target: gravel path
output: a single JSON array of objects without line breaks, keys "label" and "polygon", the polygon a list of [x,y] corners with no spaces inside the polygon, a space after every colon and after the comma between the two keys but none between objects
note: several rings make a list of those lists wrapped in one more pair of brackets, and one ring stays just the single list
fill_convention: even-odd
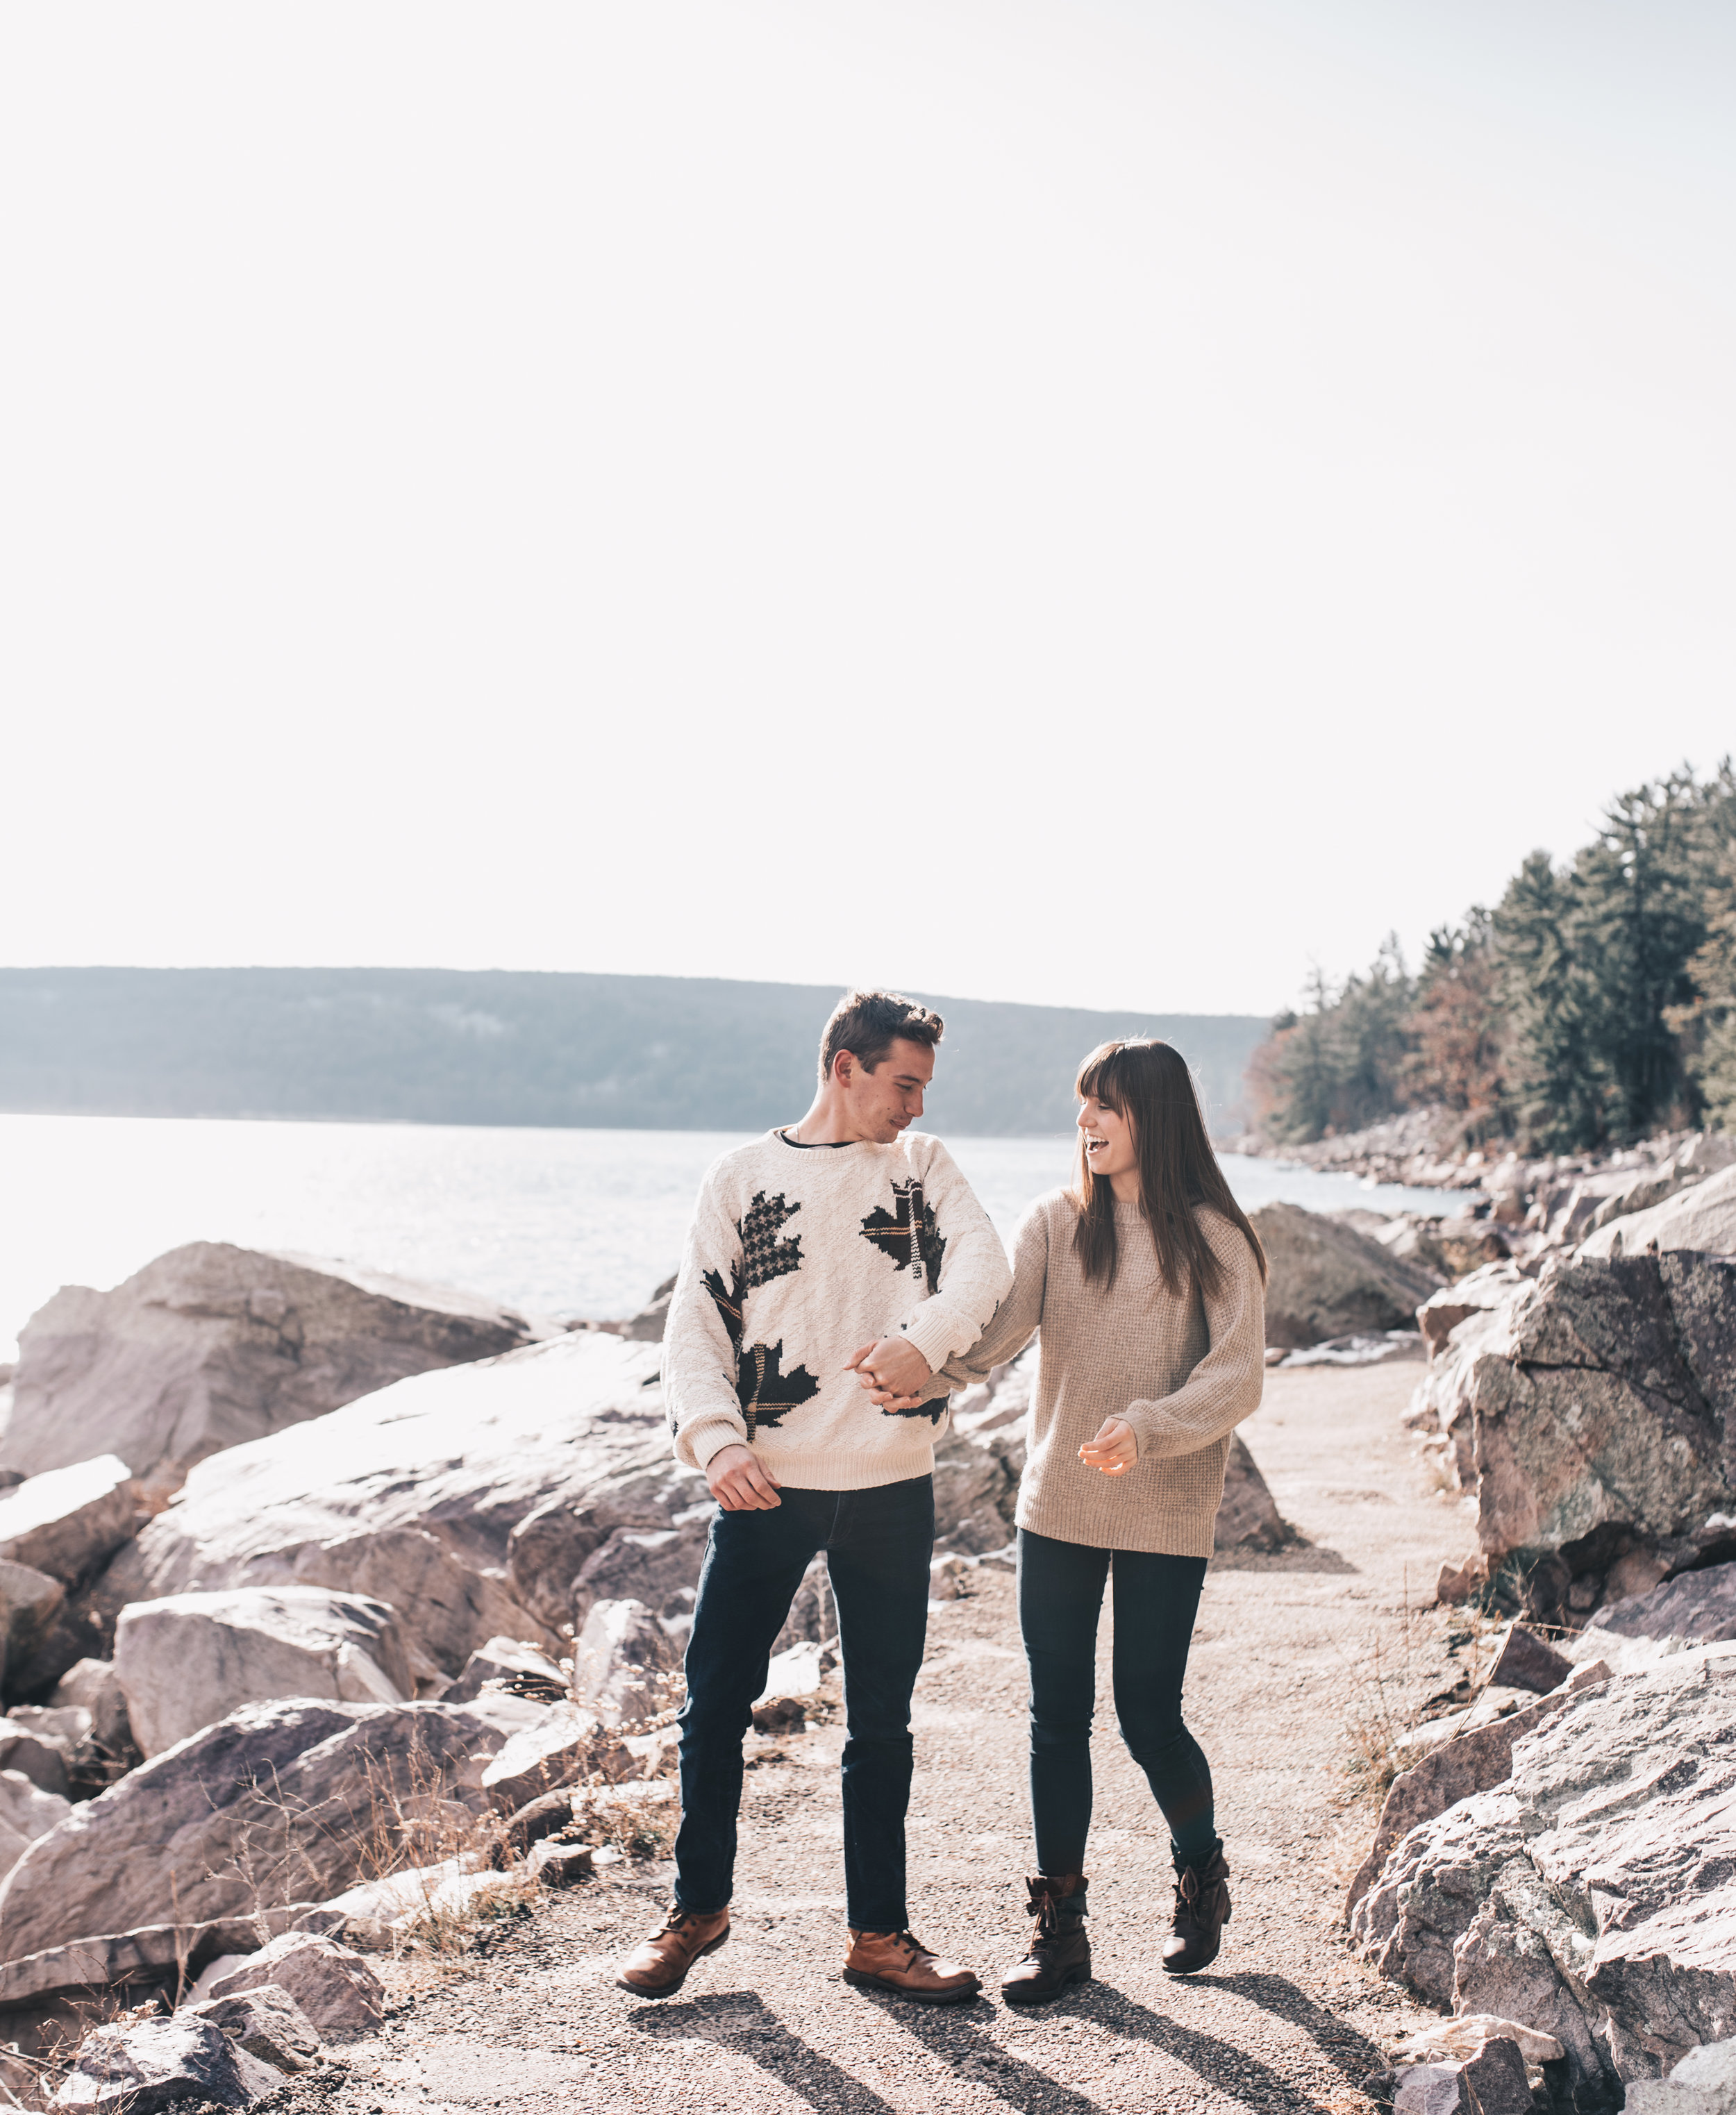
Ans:
[{"label": "gravel path", "polygon": [[[843,1903],[837,1762],[843,1728],[827,1723],[765,1755],[749,1777],[732,1940],[661,2004],[636,1999],[612,1984],[614,1956],[655,1922],[670,1868],[623,1865],[501,1929],[449,1975],[429,1971],[344,2071],[296,2084],[273,2104],[343,2115],[477,2109],[910,2115],[1112,2115],[1166,2109],[1366,2110],[1358,2082],[1380,2065],[1383,2044],[1423,2016],[1354,1961],[1334,1932],[1343,1887],[1373,1828],[1348,1771],[1347,1718],[1366,1706],[1371,1667],[1401,1668],[1413,1699],[1449,1675],[1443,1617],[1415,1614],[1444,1559],[1460,1560],[1475,1540],[1461,1500],[1432,1491],[1401,1418],[1417,1366],[1274,1374],[1262,1411],[1243,1429],[1285,1514],[1308,1540],[1279,1556],[1213,1566],[1190,1670],[1188,1717],[1214,1763],[1236,1910],[1214,1969],[1178,1984],[1155,1966],[1171,1888],[1165,1832],[1112,1726],[1105,1612],[1091,1875],[1095,1980],[1045,2009],[1020,2014],[991,1999],[937,2012],[841,1983]],[[991,1989],[1024,1945],[1024,1687],[1010,1576],[985,1565],[970,1597],[936,1610],[916,1705],[917,1774],[910,1829],[912,1915],[925,1940],[975,1965]]]}]

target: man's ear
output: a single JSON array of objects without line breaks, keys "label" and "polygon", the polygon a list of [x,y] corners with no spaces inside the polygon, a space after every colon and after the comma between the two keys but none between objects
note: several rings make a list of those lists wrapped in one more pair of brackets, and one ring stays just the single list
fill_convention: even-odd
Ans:
[{"label": "man's ear", "polygon": [[841,1085],[847,1088],[852,1085],[854,1078],[857,1062],[853,1053],[847,1050],[838,1053],[834,1060],[833,1077]]}]

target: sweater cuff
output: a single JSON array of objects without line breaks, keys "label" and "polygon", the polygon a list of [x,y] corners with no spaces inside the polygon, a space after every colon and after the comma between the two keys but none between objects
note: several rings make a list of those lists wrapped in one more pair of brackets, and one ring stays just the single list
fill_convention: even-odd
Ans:
[{"label": "sweater cuff", "polygon": [[951,1327],[947,1314],[933,1301],[924,1301],[910,1320],[901,1326],[901,1333],[924,1357],[932,1374],[937,1372],[953,1351]]},{"label": "sweater cuff", "polygon": [[706,1415],[698,1420],[682,1434],[696,1466],[703,1474],[708,1470],[710,1461],[727,1446],[749,1444],[744,1429],[723,1415]]}]

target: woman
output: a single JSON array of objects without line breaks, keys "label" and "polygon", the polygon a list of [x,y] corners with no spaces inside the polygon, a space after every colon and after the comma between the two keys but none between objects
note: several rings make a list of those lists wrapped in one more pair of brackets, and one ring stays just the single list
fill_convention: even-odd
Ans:
[{"label": "woman", "polygon": [[1234,1425],[1258,1406],[1263,1379],[1265,1256],[1211,1150],[1186,1062],[1171,1045],[1146,1039],[1102,1044],[1077,1074],[1079,1155],[1076,1186],[1040,1199],[1016,1236],[1014,1288],[984,1339],[942,1373],[955,1387],[984,1377],[1041,1333],[1041,1356],[1017,1516],[1019,1617],[1031,1672],[1031,1788],[1038,1876],[1026,1883],[1036,1923],[1029,1950],[1002,1985],[1009,2003],[1040,2003],[1090,1975],[1085,1861],[1092,1794],[1089,1741],[1095,1689],[1095,1644],[1105,1580],[1114,1579],[1114,1685],[1119,1727],[1169,1824],[1177,1877],[1174,1915],[1160,1963],[1172,1975],[1201,1970],[1215,1957],[1231,1902],[1208,1763],[1182,1717],[1182,1686]]}]

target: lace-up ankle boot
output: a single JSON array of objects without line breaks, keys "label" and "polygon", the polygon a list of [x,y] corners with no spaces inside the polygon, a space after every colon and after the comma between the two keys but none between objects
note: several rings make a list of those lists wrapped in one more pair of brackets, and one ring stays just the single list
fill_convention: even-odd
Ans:
[{"label": "lace-up ankle boot", "polygon": [[1175,1904],[1172,1934],[1164,1943],[1160,1966],[1168,1974],[1188,1974],[1204,1968],[1215,1960],[1219,1950],[1221,1929],[1231,1918],[1231,1901],[1222,1842],[1219,1840],[1206,1858],[1188,1862],[1176,1856]]},{"label": "lace-up ankle boot", "polygon": [[729,1935],[729,1910],[707,1915],[690,1912],[673,1904],[662,1925],[622,1962],[617,1978],[618,1985],[645,1997],[663,1998],[678,1991],[696,1961],[720,1948]]},{"label": "lace-up ankle boot", "polygon": [[942,2005],[972,1999],[981,1991],[981,1980],[967,1967],[933,1954],[911,1932],[879,1933],[850,1929],[851,1945],[843,1971],[843,1980],[852,1985],[880,1988],[923,2003]]},{"label": "lace-up ankle boot", "polygon": [[1086,1925],[1087,1883],[1082,1874],[1031,1877],[1026,1882],[1033,1927],[1026,1955],[1003,1979],[1001,1994],[1007,2003],[1017,2006],[1045,2003],[1061,1995],[1071,1985],[1091,1980],[1091,1958]]}]

